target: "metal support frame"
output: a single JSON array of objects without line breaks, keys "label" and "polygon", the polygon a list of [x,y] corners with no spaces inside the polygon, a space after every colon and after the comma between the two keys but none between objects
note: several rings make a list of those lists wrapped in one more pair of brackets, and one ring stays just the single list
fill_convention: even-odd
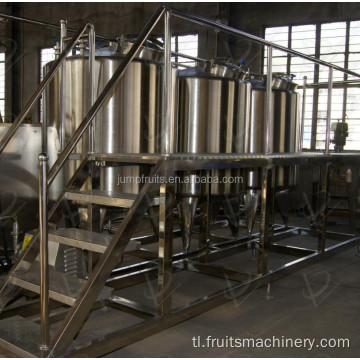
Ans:
[{"label": "metal support frame", "polygon": [[[41,272],[41,303],[42,351],[49,356],[63,356],[82,326],[102,289],[122,255],[138,223],[153,200],[160,193],[158,273],[158,316],[133,302],[125,303],[122,298],[112,298],[111,302],[130,308],[148,318],[145,322],[91,343],[87,348],[73,352],[72,356],[96,356],[104,354],[192,317],[302,268],[307,265],[326,258],[357,244],[359,237],[345,237],[342,242],[328,248],[325,244],[326,234],[325,212],[328,169],[328,163],[341,160],[346,157],[330,155],[327,143],[324,155],[300,154],[293,156],[271,154],[270,133],[272,82],[267,81],[266,98],[266,115],[265,154],[246,156],[233,156],[225,154],[171,154],[171,145],[173,141],[171,107],[171,15],[206,25],[268,46],[268,78],[272,79],[272,49],[275,48],[329,67],[329,87],[327,133],[331,117],[331,103],[332,73],[335,69],[360,78],[359,74],[280,46],[222,24],[163,5],[157,9],[104,89],[91,108],[48,174],[46,169],[47,159],[45,154],[39,155],[40,167],[40,243],[36,236],[15,265],[9,277],[23,265],[29,266],[40,250]],[[236,246],[245,249],[250,242],[259,242],[258,274],[245,279],[245,275],[226,268],[217,268],[208,264],[191,262],[189,269],[231,278],[239,283],[221,290],[180,308],[173,309],[171,299],[173,266],[181,265],[184,260],[193,260],[191,252],[182,255],[175,260],[172,253],[173,227],[173,210],[175,191],[173,183],[148,183],[144,185],[106,250],[95,267],[80,295],[65,317],[50,345],[49,326],[47,252],[47,224],[64,197],[58,200],[47,217],[47,190],[82,136],[91,126],[92,121],[150,33],[164,14],[165,22],[165,57],[163,91],[165,118],[163,128],[165,136],[160,156],[135,157],[141,162],[156,163],[149,177],[163,176],[167,179],[179,170],[203,170],[257,166],[262,168],[261,213],[261,222],[259,238],[251,238],[241,242],[229,243],[217,249],[210,249],[206,256],[207,261],[215,259],[223,253],[231,253]],[[321,194],[318,251],[274,244],[271,240],[277,236],[273,226],[273,215],[276,167],[287,163],[321,163]],[[88,22],[81,31],[79,30],[55,63],[6,135],[0,143],[0,154],[33,104],[50,81],[84,31],[89,28],[89,47],[96,36]],[[268,273],[267,256],[271,250],[302,257]],[[207,245],[209,226],[208,218],[202,217],[200,243]],[[3,307],[14,292],[14,288],[6,282],[1,291]],[[134,162],[134,157],[122,155],[118,157],[112,155],[112,162]],[[94,53],[90,50],[89,72],[93,75]],[[210,209],[208,197],[201,208],[203,214]],[[87,154],[88,159],[95,160],[95,155]],[[195,253],[195,260],[201,253],[201,248]],[[93,87],[90,96],[94,96]]]},{"label": "metal support frame", "polygon": [[289,275],[319,261],[325,260],[343,250],[357,245],[357,238],[350,238],[342,243],[333,246],[327,249],[321,254],[315,253],[293,261],[265,275],[248,280],[208,295],[189,304],[187,306],[174,309],[172,313],[162,317],[158,317],[147,320],[126,330],[121,330],[99,340],[95,340],[87,347],[71,353],[71,357],[91,357],[100,356],[106,354],[133,343],[153,334],[166,329],[203,313],[211,309],[248,293],[263,286]]}]

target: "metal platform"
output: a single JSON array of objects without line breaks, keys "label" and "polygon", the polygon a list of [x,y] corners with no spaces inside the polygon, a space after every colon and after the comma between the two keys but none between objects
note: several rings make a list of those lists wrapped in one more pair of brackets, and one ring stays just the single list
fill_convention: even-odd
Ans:
[{"label": "metal platform", "polygon": [[[62,273],[49,269],[49,297],[52,299],[67,305],[72,306],[81,293],[86,283],[86,280],[75,278],[77,277],[68,276]],[[9,280],[12,284],[39,294],[40,292],[40,265],[36,260],[31,266],[29,270],[25,272],[19,272],[11,276]],[[105,286],[98,297],[98,300],[103,300],[109,298],[113,289]]]}]

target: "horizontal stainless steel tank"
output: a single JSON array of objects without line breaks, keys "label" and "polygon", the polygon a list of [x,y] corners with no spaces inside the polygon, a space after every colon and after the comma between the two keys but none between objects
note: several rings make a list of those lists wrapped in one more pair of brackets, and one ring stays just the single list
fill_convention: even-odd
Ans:
[{"label": "horizontal stainless steel tank", "polygon": [[[106,154],[146,154],[160,152],[161,132],[161,126],[163,119],[162,98],[162,90],[163,52],[155,47],[144,46],[127,68],[122,78],[114,89],[110,98],[105,102],[94,120],[95,128],[95,152]],[[90,92],[89,63],[87,55],[69,56],[65,63],[65,125],[67,142],[90,108],[89,96]],[[138,180],[143,175],[149,175],[149,166],[107,166],[101,170],[101,188],[106,191],[113,191],[137,194],[142,185]],[[97,50],[95,61],[95,98],[99,95],[121,62],[132,44],[128,41],[122,48]],[[50,84],[46,102],[46,115],[48,123],[53,124],[59,129],[59,75]],[[85,136],[74,151],[79,152],[88,152],[88,137]]]},{"label": "horizontal stainless steel tank", "polygon": [[[18,217],[20,228],[23,233],[38,228],[39,224],[38,214],[39,168],[38,155],[42,152],[41,139],[41,124],[25,124],[20,126],[12,139],[2,154],[0,178],[0,216],[14,214]],[[49,168],[53,165],[57,158],[60,147],[57,129],[53,127],[47,127]],[[61,172],[51,185],[48,192],[49,201],[55,201],[63,190],[63,180]],[[12,125],[9,123],[4,123],[0,125],[0,138],[1,140]]]},{"label": "horizontal stainless steel tank", "polygon": [[[270,126],[270,153],[295,153],[300,151],[300,118],[299,95],[295,90],[298,85],[293,82],[291,77],[285,74],[274,73],[272,81],[272,110]],[[246,142],[246,153],[265,153],[265,147],[264,137],[266,129],[265,108],[266,110],[266,76],[259,76],[250,80],[252,85],[251,98],[251,117]],[[277,187],[291,187],[297,185],[298,179],[298,166],[277,167],[276,184]],[[247,179],[247,186],[251,188],[257,188],[261,186],[260,172],[256,169],[248,171]]]}]

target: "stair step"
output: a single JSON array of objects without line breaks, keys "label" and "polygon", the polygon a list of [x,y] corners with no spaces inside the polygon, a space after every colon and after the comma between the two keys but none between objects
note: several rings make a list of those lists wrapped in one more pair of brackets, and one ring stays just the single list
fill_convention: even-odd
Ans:
[{"label": "stair step", "polygon": [[[76,201],[84,203],[89,203],[107,206],[121,207],[126,208],[130,208],[138,195],[137,194],[121,193],[109,191],[95,190],[88,190],[86,191],[69,191],[65,193],[65,198],[69,200]],[[151,204],[153,206],[157,206],[160,202],[160,198],[156,197]]]},{"label": "stair step", "polygon": [[22,357],[26,358],[33,357],[41,357],[41,353],[39,346],[41,342],[40,335],[40,325],[30,320],[24,318],[18,315],[0,320],[0,327],[1,331],[0,340],[0,346],[18,357]]},{"label": "stair step", "polygon": [[[49,297],[54,300],[58,301],[67,305],[72,306],[80,294],[87,281],[82,279],[66,275],[62,273],[49,269]],[[40,264],[36,260],[31,266],[29,270],[25,272],[17,272],[10,277],[10,282],[15,285],[39,294],[40,292]],[[103,300],[110,297],[113,289],[105,286],[99,296],[98,300]]]},{"label": "stair step", "polygon": [[[112,237],[111,235],[92,232],[86,230],[73,228],[63,228],[65,229],[49,230],[49,240],[66,245],[87,250],[99,253],[104,253],[106,249],[111,241]],[[139,249],[141,245],[141,241],[131,240],[124,251],[131,251]]]}]

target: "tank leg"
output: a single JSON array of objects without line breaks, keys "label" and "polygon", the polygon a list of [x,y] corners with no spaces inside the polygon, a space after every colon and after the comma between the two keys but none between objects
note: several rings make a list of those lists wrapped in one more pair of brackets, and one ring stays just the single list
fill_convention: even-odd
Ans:
[{"label": "tank leg", "polygon": [[268,283],[267,286],[265,297],[266,300],[268,301],[274,298],[275,297],[271,295],[271,283]]},{"label": "tank leg", "polygon": [[158,275],[158,315],[163,316],[171,312],[172,304],[172,277],[173,279],[172,268],[173,242],[173,212],[175,193],[175,188],[173,184],[162,184],[160,187],[160,197],[165,201],[160,201],[159,210],[159,252]]},{"label": "tank leg", "polygon": [[244,202],[245,214],[247,230],[249,239],[251,238],[252,233],[257,211],[259,199],[259,195],[257,191],[258,190],[248,190],[246,194],[244,196]]},{"label": "tank leg", "polygon": [[149,217],[152,228],[153,233],[157,238],[159,235],[158,227],[159,221],[159,208],[154,206],[150,206],[148,210]]},{"label": "tank leg", "polygon": [[318,221],[318,252],[324,252],[326,245],[326,211],[327,203],[328,181],[328,166],[328,164],[321,165],[321,180],[320,178],[321,187],[320,198],[318,210],[319,214]]},{"label": "tank leg", "polygon": [[199,258],[199,262],[205,263],[207,262],[207,258],[209,251],[209,217],[210,211],[209,206],[210,208],[209,195],[201,197],[199,206],[200,208],[200,222],[199,245],[200,253]]},{"label": "tank leg", "polygon": [[289,212],[290,204],[290,200],[289,195],[290,197],[289,189],[285,189],[287,190],[278,191],[276,194],[275,199],[276,208],[278,209],[282,219],[285,226],[286,227],[288,227]]},{"label": "tank leg", "polygon": [[263,275],[268,272],[268,253],[267,248],[271,245],[273,232],[273,219],[274,207],[275,185],[275,176],[273,169],[270,167],[263,167],[262,170],[262,178],[261,201],[261,210],[260,233],[259,245],[258,266],[258,273]]},{"label": "tank leg", "polygon": [[230,198],[229,196],[225,195],[225,200],[223,201],[224,209],[224,213],[228,221],[234,240],[237,240],[239,231],[240,213],[240,202],[238,197],[232,197]]}]

